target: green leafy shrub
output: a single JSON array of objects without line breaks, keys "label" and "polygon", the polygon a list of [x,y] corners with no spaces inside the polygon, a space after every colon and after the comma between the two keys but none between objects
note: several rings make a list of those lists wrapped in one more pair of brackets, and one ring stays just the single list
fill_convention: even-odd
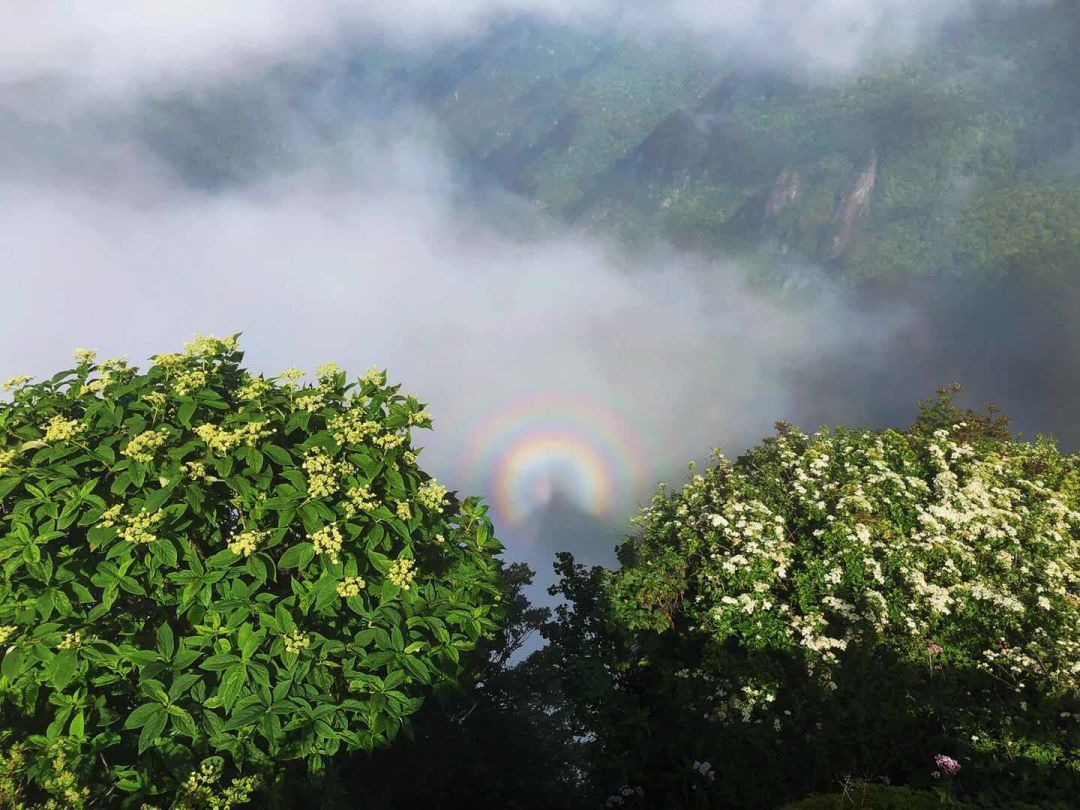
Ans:
[{"label": "green leafy shrub", "polygon": [[460,501],[418,467],[410,429],[431,426],[422,405],[373,370],[351,385],[333,363],[319,369],[317,384],[299,384],[304,374],[294,369],[270,380],[245,372],[236,339],[195,338],[184,353],[157,355],[145,373],[118,360],[95,364],[92,352],[77,352],[77,367],[39,383],[15,379],[13,401],[0,405],[0,647],[0,722],[4,772],[0,802],[64,807],[153,804],[224,807],[240,804],[296,760],[318,773],[339,750],[371,750],[392,740],[432,686],[455,678],[465,664],[462,655],[496,630],[502,586],[497,544],[483,507],[473,498]]},{"label": "green leafy shrub", "polygon": [[853,810],[857,809],[872,810],[935,810],[939,808],[953,808],[963,810],[973,806],[954,801],[938,793],[929,791],[918,791],[909,789],[859,783],[851,785],[842,793],[814,796],[786,805],[784,810]]},{"label": "green leafy shrub", "polygon": [[[1028,443],[1012,439],[996,415],[967,421],[945,392],[910,431],[839,430],[808,436],[789,426],[733,463],[718,455],[711,468],[674,493],[663,488],[639,519],[640,531],[619,550],[623,569],[598,580],[610,603],[583,596],[594,636],[587,650],[572,651],[576,672],[566,683],[593,736],[593,760],[613,788],[625,780],[644,787],[647,802],[678,795],[668,806],[771,807],[814,792],[829,792],[840,778],[886,778],[892,785],[945,788],[958,796],[1007,807],[1025,801],[1065,807],[1080,784],[1080,459],[1061,454],[1049,440]],[[588,581],[583,572],[564,571],[563,592],[569,595]],[[958,760],[956,773],[934,767],[938,754]]]}]

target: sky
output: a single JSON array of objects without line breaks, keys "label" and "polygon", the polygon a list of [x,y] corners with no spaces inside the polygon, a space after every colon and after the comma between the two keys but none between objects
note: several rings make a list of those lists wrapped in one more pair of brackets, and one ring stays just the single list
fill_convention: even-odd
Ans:
[{"label": "sky", "polygon": [[[191,124],[166,117],[150,136],[145,126],[147,106],[176,95],[197,104],[221,91],[223,76],[251,79],[266,99],[268,69],[280,64],[329,64],[374,38],[411,50],[472,37],[519,10],[578,26],[594,26],[644,38],[660,35],[698,38],[774,69],[850,77],[887,51],[901,53],[973,13],[975,3],[878,0],[643,3],[608,0],[399,0],[395,2],[113,2],[106,7],[40,0],[15,3],[0,34],[0,227],[5,318],[0,319],[0,376],[52,373],[80,346],[139,362],[152,353],[176,349],[194,333],[242,333],[249,366],[268,373],[335,360],[358,374],[376,364],[430,405],[437,430],[425,440],[425,464],[452,488],[479,491],[498,505],[502,453],[519,452],[522,504],[495,517],[512,556],[538,557],[560,547],[552,532],[601,559],[659,479],[679,481],[689,460],[704,458],[713,446],[738,454],[783,418],[812,428],[823,422],[901,423],[913,415],[915,399],[966,374],[979,394],[1002,395],[1027,415],[1056,419],[1068,392],[1054,388],[1054,374],[1031,360],[1063,337],[1037,317],[1046,302],[1032,301],[1030,321],[1013,314],[1014,290],[998,290],[973,305],[960,294],[920,291],[883,307],[852,299],[815,268],[801,268],[812,287],[765,292],[748,287],[737,263],[689,256],[661,243],[630,254],[617,243],[552,222],[509,193],[471,189],[436,121],[405,105],[323,131],[285,102],[273,113],[290,157],[223,186],[196,182],[160,149],[161,128]],[[579,488],[577,507],[598,510],[595,518],[564,511],[555,523],[520,518],[543,500],[546,452],[571,469],[558,484]],[[580,443],[567,452],[536,440],[553,432]],[[1025,387],[1011,387],[994,369],[1006,362]],[[495,436],[492,426],[506,423],[515,429]],[[604,485],[615,493],[601,505]]]}]

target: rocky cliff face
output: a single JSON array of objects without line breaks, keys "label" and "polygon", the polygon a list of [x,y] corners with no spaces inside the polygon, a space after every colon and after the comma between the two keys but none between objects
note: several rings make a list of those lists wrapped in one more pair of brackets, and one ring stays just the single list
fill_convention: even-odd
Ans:
[{"label": "rocky cliff face", "polygon": [[774,218],[788,205],[796,201],[801,189],[801,177],[799,172],[784,170],[779,176],[766,202],[765,214],[767,218]]},{"label": "rocky cliff face", "polygon": [[832,240],[829,257],[831,261],[841,257],[850,243],[854,226],[858,220],[863,218],[870,212],[872,195],[877,181],[878,156],[875,150],[857,177],[851,191],[841,199],[836,215],[839,227]]}]

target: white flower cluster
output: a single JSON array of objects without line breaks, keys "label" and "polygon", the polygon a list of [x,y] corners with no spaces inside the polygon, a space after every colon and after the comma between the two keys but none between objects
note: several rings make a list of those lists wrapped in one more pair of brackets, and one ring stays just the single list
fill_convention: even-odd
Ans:
[{"label": "white flower cluster", "polygon": [[623,785],[619,790],[609,796],[605,801],[605,807],[609,808],[622,806],[632,801],[636,798],[642,798],[644,795],[644,789],[638,786]]},{"label": "white flower cluster", "polygon": [[[847,431],[809,436],[788,428],[737,464],[719,457],[706,475],[695,474],[680,492],[661,492],[635,522],[643,529],[636,543],[639,559],[669,572],[672,593],[692,592],[691,622],[720,641],[734,636],[751,647],[777,645],[800,652],[809,670],[826,682],[852,642],[883,642],[924,661],[927,645],[948,621],[969,623],[973,648],[964,652],[1016,688],[1038,675],[1063,688],[1080,688],[1080,482],[1050,442],[1004,442],[975,446],[953,439],[957,431],[940,430],[928,437],[896,432]],[[756,703],[738,691],[724,696],[716,713],[724,717],[750,716]],[[641,606],[656,609],[655,591],[641,595]]]},{"label": "white flower cluster", "polygon": [[711,781],[715,781],[715,772],[711,764],[707,761],[695,761],[692,766],[692,769],[701,776]]}]

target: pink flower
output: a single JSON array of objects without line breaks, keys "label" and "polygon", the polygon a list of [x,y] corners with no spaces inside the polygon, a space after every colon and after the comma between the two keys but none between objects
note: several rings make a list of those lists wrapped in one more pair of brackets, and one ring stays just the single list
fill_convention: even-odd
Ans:
[{"label": "pink flower", "polygon": [[928,652],[932,655],[936,655],[940,654],[944,651],[943,647],[942,647],[933,641],[928,639],[927,642],[927,646]]},{"label": "pink flower", "polygon": [[940,753],[934,756],[934,760],[937,770],[934,775],[936,776],[939,772],[946,775],[955,775],[961,768],[960,763],[956,760],[946,755]]}]

